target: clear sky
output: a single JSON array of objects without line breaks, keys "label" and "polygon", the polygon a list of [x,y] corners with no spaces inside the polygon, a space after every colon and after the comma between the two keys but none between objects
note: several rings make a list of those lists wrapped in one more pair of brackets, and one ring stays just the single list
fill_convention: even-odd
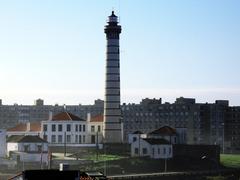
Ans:
[{"label": "clear sky", "polygon": [[138,102],[143,98],[163,98],[163,101],[173,102],[175,98],[180,96],[197,98],[197,102],[213,102],[217,99],[229,99],[231,105],[240,105],[240,0],[234,0],[137,0],[43,0],[39,1],[29,0],[0,0],[0,98],[3,99],[3,104],[33,104],[34,99],[41,98],[45,100],[45,104],[92,104],[95,99],[104,97],[105,46],[106,42],[105,35],[103,30],[106,23],[107,16],[111,14],[112,8],[120,18],[120,23],[122,27],[122,31],[120,43],[121,47],[121,88],[122,102]]}]

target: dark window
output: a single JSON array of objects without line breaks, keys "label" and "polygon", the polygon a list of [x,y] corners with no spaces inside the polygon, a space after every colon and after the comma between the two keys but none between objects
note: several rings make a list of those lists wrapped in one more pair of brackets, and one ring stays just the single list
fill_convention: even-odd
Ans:
[{"label": "dark window", "polygon": [[143,154],[147,154],[147,148],[146,148],[141,149],[143,150]]},{"label": "dark window", "polygon": [[51,141],[52,143],[56,143],[56,136],[54,135],[51,136]]},{"label": "dark window", "polygon": [[133,137],[133,142],[137,141],[137,138],[135,137]]},{"label": "dark window", "polygon": [[71,135],[67,135],[67,143],[71,143]]},{"label": "dark window", "polygon": [[98,125],[98,132],[101,132],[101,127],[102,126]]},{"label": "dark window", "polygon": [[29,145],[24,145],[24,152],[28,152],[29,150]]},{"label": "dark window", "polygon": [[95,126],[91,126],[91,132],[95,132]]},{"label": "dark window", "polygon": [[91,138],[91,143],[94,144],[95,144],[95,135],[92,135]]},{"label": "dark window", "polygon": [[47,124],[44,124],[43,127],[43,131],[47,131]]},{"label": "dark window", "polygon": [[68,132],[71,131],[71,125],[69,124],[67,124],[67,130]]},{"label": "dark window", "polygon": [[78,132],[78,125],[75,125],[75,131]]},{"label": "dark window", "polygon": [[61,132],[62,132],[62,124],[59,124],[58,127],[58,131]]},{"label": "dark window", "polygon": [[138,154],[139,152],[138,148],[135,148],[134,151],[135,154]]},{"label": "dark window", "polygon": [[82,130],[82,125],[79,125],[79,132],[83,131]]},{"label": "dark window", "polygon": [[58,135],[58,143],[62,143],[62,135]]},{"label": "dark window", "polygon": [[56,130],[56,125],[54,124],[52,124],[52,132],[55,132]]},{"label": "dark window", "polygon": [[37,145],[37,150],[38,152],[42,152],[42,146],[41,145]]},{"label": "dark window", "polygon": [[83,125],[83,132],[85,132],[85,125]]},{"label": "dark window", "polygon": [[82,143],[82,139],[80,134],[79,136],[79,143],[80,145]]}]

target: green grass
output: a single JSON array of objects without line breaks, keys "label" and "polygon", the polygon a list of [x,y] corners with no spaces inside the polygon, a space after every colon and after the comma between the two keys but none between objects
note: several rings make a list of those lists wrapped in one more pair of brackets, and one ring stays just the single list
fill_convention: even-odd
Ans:
[{"label": "green grass", "polygon": [[220,158],[221,164],[225,166],[226,167],[236,168],[240,168],[240,155],[228,154],[221,154]]},{"label": "green grass", "polygon": [[98,158],[96,154],[93,154],[89,156],[85,159],[96,161],[99,162],[106,161],[110,161],[117,160],[125,158],[125,157],[117,155],[105,154],[100,154],[99,153]]}]

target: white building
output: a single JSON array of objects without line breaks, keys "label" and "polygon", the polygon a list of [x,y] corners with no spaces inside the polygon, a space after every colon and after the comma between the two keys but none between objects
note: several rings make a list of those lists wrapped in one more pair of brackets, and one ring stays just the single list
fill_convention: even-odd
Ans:
[{"label": "white building", "polygon": [[6,130],[0,129],[0,157],[5,157],[6,155],[7,146],[6,145]]},{"label": "white building", "polygon": [[146,138],[147,135],[143,133],[140,131],[136,131],[128,135],[128,143],[130,144],[136,141],[140,138]]},{"label": "white building", "polygon": [[25,124],[21,123],[14,127],[7,130],[7,136],[9,137],[15,135],[20,135],[27,136],[25,135],[39,136],[45,140],[48,141],[50,146],[61,146],[84,147],[96,147],[97,145],[102,149],[103,132],[102,134],[103,128],[103,115],[98,115],[91,118],[89,113],[87,121],[67,112],[62,112],[52,116],[50,112],[49,120],[38,122],[27,123]]},{"label": "white building", "polygon": [[42,131],[41,132],[41,137],[43,137],[43,139],[48,141],[51,145],[58,146],[62,146],[65,144],[69,145],[74,144],[85,144],[89,142],[88,139],[88,134],[87,121],[80,118],[70,113],[66,112],[62,112],[54,116],[50,119],[46,121],[42,121],[41,126]]},{"label": "white building", "polygon": [[131,145],[131,156],[148,156],[155,159],[165,159],[172,158],[173,156],[173,145],[176,144],[185,144],[186,139],[185,138],[185,129],[181,128],[179,129],[175,129],[168,126],[164,126],[147,134],[143,134],[142,132],[138,131],[135,132],[131,134],[129,134],[129,142]]},{"label": "white building", "polygon": [[24,136],[18,136],[12,135],[14,136],[9,137],[7,141],[7,152],[8,156],[18,160],[21,162],[34,162],[43,163],[47,165],[48,163],[48,145],[47,141],[44,140],[37,136],[28,136],[30,135]]},{"label": "white building", "polygon": [[149,156],[150,158],[159,159],[167,159],[172,158],[173,155],[172,150],[172,144],[168,143],[170,142],[164,139],[149,139],[151,138],[141,139],[140,137],[140,142],[138,139],[131,144],[131,156]]}]

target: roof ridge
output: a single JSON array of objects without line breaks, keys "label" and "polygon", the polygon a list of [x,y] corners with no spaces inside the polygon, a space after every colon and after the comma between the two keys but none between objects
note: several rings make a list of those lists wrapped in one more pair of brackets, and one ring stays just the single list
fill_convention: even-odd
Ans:
[{"label": "roof ridge", "polygon": [[71,120],[73,120],[67,111],[65,111],[65,112],[70,119]]}]

